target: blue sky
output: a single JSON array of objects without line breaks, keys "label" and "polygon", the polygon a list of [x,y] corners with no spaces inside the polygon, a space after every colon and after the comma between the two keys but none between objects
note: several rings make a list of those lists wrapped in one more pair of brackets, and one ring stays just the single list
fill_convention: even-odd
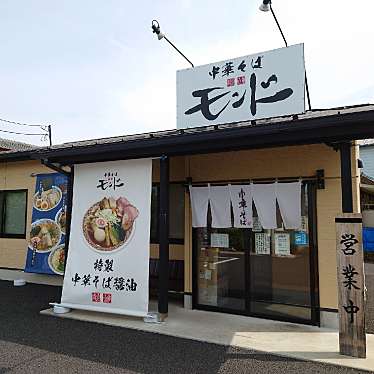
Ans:
[{"label": "blue sky", "polygon": [[[281,47],[283,43],[270,13],[258,12],[259,0],[214,1],[208,0],[149,1],[107,0],[66,0],[62,1],[40,0],[0,0],[0,44],[1,48],[0,73],[0,118],[36,124],[53,124],[54,143],[167,129],[176,127],[176,102],[175,97],[176,71],[189,66],[165,41],[157,41],[150,29],[152,19],[158,19],[165,34],[197,65]],[[374,12],[374,0],[362,0],[359,7],[352,0],[273,0],[273,5],[290,45],[304,41],[306,64],[313,108],[318,108],[374,102],[374,51],[371,46],[374,38],[374,30],[371,17]],[[0,135],[42,145],[38,138]],[[5,125],[0,122],[0,129],[25,130],[20,127]]]}]

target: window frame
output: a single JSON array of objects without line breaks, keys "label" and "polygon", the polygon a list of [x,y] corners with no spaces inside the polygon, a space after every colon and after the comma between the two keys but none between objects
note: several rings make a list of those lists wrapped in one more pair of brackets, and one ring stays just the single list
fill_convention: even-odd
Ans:
[{"label": "window frame", "polygon": [[[258,318],[310,325],[320,326],[320,302],[319,279],[318,246],[317,217],[317,185],[315,180],[308,181],[302,181],[307,187],[306,193],[308,200],[308,233],[310,250],[309,255],[310,296],[310,318],[306,319],[295,317],[289,317],[256,313],[247,305],[246,310],[244,311],[226,307],[220,307],[202,304],[198,303],[199,284],[198,286],[199,278],[198,259],[199,257],[197,228],[192,228],[192,308],[201,310],[242,315]],[[247,278],[245,282],[247,288],[246,293],[247,304],[251,301],[250,284],[250,256],[247,256],[245,270]],[[300,305],[290,304],[297,307]]]},{"label": "window frame", "polygon": [[[0,238],[22,239],[26,239],[27,223],[28,201],[28,189],[11,189],[7,190],[0,190],[0,194],[3,194],[4,196],[2,211],[0,211],[1,218],[2,218],[0,226]],[[11,193],[18,193],[21,192],[25,193],[25,201],[24,224],[24,232],[21,234],[12,234],[6,233],[4,232],[5,228],[6,216],[6,194]]]},{"label": "window frame", "polygon": [[[152,237],[152,233],[151,231],[150,240],[150,244],[155,244],[159,245],[159,219],[157,219],[156,229],[156,237]],[[160,186],[160,182],[152,182],[152,187],[156,187],[158,192],[157,193],[157,218],[159,217],[160,196],[159,192]],[[185,239],[183,238],[171,238],[170,235],[170,231],[169,234],[169,244],[171,244],[184,245]],[[183,185],[185,188],[185,182],[183,181],[184,182],[172,181],[174,182],[169,182],[169,184],[176,184]],[[184,205],[186,203],[184,198]],[[169,220],[170,218],[170,213],[169,215]]]}]

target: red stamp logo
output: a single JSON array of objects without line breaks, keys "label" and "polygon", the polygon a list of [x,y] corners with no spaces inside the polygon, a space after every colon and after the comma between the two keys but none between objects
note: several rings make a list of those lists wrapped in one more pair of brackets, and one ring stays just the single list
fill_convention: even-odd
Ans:
[{"label": "red stamp logo", "polygon": [[241,76],[237,77],[237,85],[240,85],[245,84],[245,76]]},{"label": "red stamp logo", "polygon": [[101,300],[100,293],[98,292],[93,292],[92,295],[92,302],[100,302]]},{"label": "red stamp logo", "polygon": [[227,79],[227,87],[230,87],[235,85],[235,78],[231,78]]},{"label": "red stamp logo", "polygon": [[111,303],[112,301],[112,294],[108,293],[103,293],[103,303]]}]

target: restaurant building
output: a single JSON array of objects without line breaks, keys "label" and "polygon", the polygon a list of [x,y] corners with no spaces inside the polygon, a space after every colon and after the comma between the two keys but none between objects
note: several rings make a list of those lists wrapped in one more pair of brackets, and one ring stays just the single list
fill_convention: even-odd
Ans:
[{"label": "restaurant building", "polygon": [[[185,307],[325,326],[337,326],[338,292],[336,266],[336,243],[334,218],[341,212],[360,212],[360,171],[358,167],[359,150],[356,140],[373,137],[374,105],[363,105],[351,107],[308,111],[303,114],[235,123],[83,141],[21,151],[0,153],[0,205],[2,213],[0,239],[0,268],[23,269],[28,244],[35,183],[34,174],[59,171],[67,174],[69,179],[68,195],[71,202],[75,165],[108,161],[152,158],[152,192],[150,262],[150,287],[159,297],[159,313],[168,313],[168,296],[181,294]],[[276,228],[264,229],[259,218],[252,228],[212,227],[211,203],[208,209],[205,227],[193,227],[189,188],[201,186],[267,185],[300,182],[302,226],[296,229],[285,229],[278,201],[276,208]],[[17,197],[9,200],[13,205],[4,203],[10,190]],[[282,254],[280,241],[286,237],[286,252]],[[254,223],[259,214],[254,203],[253,210]]]}]

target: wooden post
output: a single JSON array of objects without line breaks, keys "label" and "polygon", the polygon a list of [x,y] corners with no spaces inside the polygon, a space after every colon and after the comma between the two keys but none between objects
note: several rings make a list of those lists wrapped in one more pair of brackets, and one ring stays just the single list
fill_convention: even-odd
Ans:
[{"label": "wooden post", "polygon": [[337,260],[337,269],[339,312],[339,338],[340,354],[362,358],[366,357],[365,311],[365,284],[363,258],[362,231],[362,216],[358,213],[344,213],[335,218],[336,226]]}]

